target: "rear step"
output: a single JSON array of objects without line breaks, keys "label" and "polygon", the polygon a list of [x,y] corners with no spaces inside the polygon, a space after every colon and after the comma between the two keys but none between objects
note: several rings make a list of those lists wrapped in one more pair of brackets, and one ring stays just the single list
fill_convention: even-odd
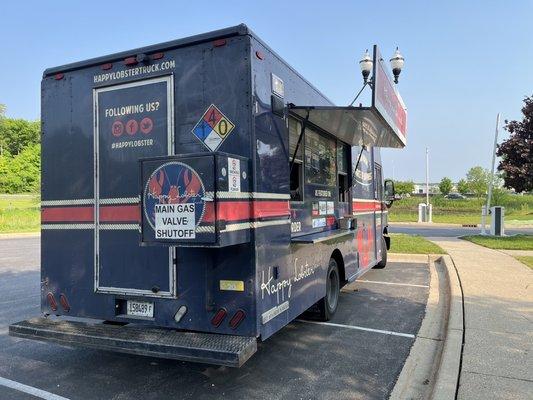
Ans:
[{"label": "rear step", "polygon": [[181,332],[168,329],[136,326],[120,326],[97,323],[90,323],[74,321],[54,320],[43,318],[35,318],[10,325],[9,330],[10,336],[43,341],[48,341],[69,346],[78,346],[148,356],[237,367],[242,366],[257,350],[257,338],[238,336],[189,332]]}]

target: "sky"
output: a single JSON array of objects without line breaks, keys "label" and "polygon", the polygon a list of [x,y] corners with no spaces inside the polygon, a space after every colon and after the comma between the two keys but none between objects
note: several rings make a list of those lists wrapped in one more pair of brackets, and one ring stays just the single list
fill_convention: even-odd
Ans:
[{"label": "sky", "polygon": [[[37,1],[11,0],[3,3],[0,31],[0,102],[7,106],[7,117],[38,119],[40,115],[40,81],[45,68],[245,23],[291,65],[338,105],[347,105],[363,85],[358,63],[365,49],[377,44],[386,59],[391,57],[397,45],[406,59],[398,88],[408,108],[408,142],[406,148],[399,150],[382,150],[385,176],[401,180],[425,181],[425,148],[429,147],[430,181],[435,182],[446,176],[457,182],[473,166],[490,167],[497,113],[502,112],[502,119],[521,119],[522,98],[533,93],[533,1],[455,1],[312,1],[156,1]],[[508,136],[500,130],[500,141]]]}]

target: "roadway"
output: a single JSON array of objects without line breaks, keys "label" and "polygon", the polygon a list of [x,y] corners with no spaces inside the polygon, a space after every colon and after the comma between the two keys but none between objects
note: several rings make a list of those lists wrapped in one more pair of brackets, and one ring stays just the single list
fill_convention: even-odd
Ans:
[{"label": "roadway", "polygon": [[[39,315],[39,238],[0,239],[0,377],[0,399],[29,399],[42,398],[50,400],[77,399],[128,399],[132,398],[155,399],[227,398],[232,399],[346,399],[351,398],[386,399],[392,390],[407,357],[424,315],[429,289],[429,273],[427,262],[391,263],[385,270],[370,270],[361,281],[347,286],[341,292],[339,310],[330,324],[301,320],[292,323],[263,343],[259,343],[259,350],[242,368],[236,369],[92,350],[78,349],[8,337],[8,324]],[[25,393],[32,390],[37,397]]]},{"label": "roadway", "polygon": [[[480,233],[480,228],[462,227],[458,225],[432,224],[421,224],[389,223],[389,233],[400,233],[424,236],[425,237],[455,237],[467,235],[474,235]],[[533,228],[528,228],[512,227],[505,230],[506,235],[525,234],[533,235]]]}]

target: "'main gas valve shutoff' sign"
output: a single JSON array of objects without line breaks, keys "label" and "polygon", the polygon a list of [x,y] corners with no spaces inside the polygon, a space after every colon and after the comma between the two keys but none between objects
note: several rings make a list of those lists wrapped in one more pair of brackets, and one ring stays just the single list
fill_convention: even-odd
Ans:
[{"label": "'main gas valve shutoff' sign", "polygon": [[148,173],[143,192],[143,209],[144,219],[150,227],[152,237],[157,241],[192,240],[197,238],[196,229],[204,216],[206,204],[206,191],[202,180],[196,170],[184,162],[167,160],[158,165],[158,161],[153,162],[154,169]]},{"label": "'main gas valve shutoff' sign", "polygon": [[155,213],[155,239],[182,239],[195,238],[196,217],[195,216],[195,203],[186,203],[184,204],[157,204],[154,209]]}]

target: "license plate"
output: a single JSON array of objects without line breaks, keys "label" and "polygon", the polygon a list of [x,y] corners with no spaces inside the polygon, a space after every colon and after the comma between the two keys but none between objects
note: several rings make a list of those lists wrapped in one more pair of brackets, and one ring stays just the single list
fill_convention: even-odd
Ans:
[{"label": "license plate", "polygon": [[136,301],[132,300],[127,300],[127,315],[145,317],[153,318],[154,310],[154,304],[151,302]]}]

